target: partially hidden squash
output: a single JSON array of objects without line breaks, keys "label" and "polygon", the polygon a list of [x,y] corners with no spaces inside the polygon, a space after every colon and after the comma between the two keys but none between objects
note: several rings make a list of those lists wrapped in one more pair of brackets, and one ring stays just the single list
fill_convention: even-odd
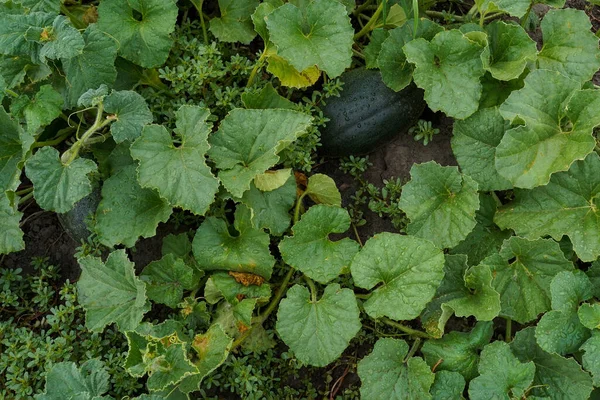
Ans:
[{"label": "partially hidden squash", "polygon": [[381,79],[379,71],[360,68],[345,72],[340,77],[344,83],[340,97],[333,97],[327,100],[327,104],[323,109],[324,115],[330,120],[321,131],[321,143],[320,154],[331,157],[341,157],[351,155],[360,155],[370,153],[378,147],[394,138],[399,134],[405,132],[417,122],[425,107],[425,103],[423,99],[423,91],[412,84],[397,93],[386,86]]}]

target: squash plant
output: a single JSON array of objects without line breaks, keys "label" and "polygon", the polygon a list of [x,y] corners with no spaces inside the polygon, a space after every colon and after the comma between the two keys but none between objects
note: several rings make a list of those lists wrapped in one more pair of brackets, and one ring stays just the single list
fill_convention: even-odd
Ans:
[{"label": "squash plant", "polygon": [[[417,398],[588,398],[600,383],[600,315],[598,307],[600,161],[593,129],[600,124],[600,90],[590,81],[600,67],[598,40],[584,11],[562,8],[564,1],[539,1],[553,7],[541,20],[542,41],[539,50],[524,28],[530,19],[533,0],[458,2],[458,10],[433,11],[434,1],[260,0],[176,3],[170,0],[78,2],[12,0],[0,2],[0,254],[23,250],[24,242],[20,224],[23,206],[34,200],[43,210],[66,214],[95,189],[102,195],[90,225],[99,242],[108,249],[104,257],[83,255],[77,288],[89,331],[100,331],[115,323],[130,347],[124,367],[132,376],[145,378],[148,393],[139,399],[184,399],[200,389],[203,380],[241,347],[259,352],[270,346],[263,324],[274,319],[277,336],[305,365],[325,366],[340,358],[367,318],[389,326],[405,337],[382,337],[356,367],[364,399]],[[334,180],[324,174],[294,175],[298,142],[310,149],[302,161],[311,167],[325,117],[320,108],[339,92],[338,76],[362,63],[379,73],[386,87],[397,92],[413,85],[421,89],[428,107],[455,119],[452,148],[459,167],[442,166],[434,162],[414,165],[398,205],[409,221],[405,233],[378,233],[363,244],[348,237],[332,241],[330,234],[345,234],[352,224]],[[37,398],[94,398],[107,392],[110,378],[97,359],[59,364],[48,373],[46,391]],[[175,208],[195,217],[197,224],[192,232],[164,237],[161,258],[137,270],[127,254],[140,238],[154,237],[158,225],[169,220]],[[184,44],[179,33],[190,18],[198,20],[198,38]],[[169,54],[175,47],[201,49],[174,64]],[[150,310],[158,304],[174,311],[158,322]],[[477,322],[466,332],[448,329],[450,321]],[[227,67],[216,55],[230,50]],[[360,121],[365,110],[343,116]],[[253,58],[250,43],[262,46]]]}]

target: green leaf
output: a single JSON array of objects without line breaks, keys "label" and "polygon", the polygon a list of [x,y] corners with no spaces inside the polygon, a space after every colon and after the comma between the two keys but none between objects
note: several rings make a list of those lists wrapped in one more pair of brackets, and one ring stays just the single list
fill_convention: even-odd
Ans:
[{"label": "green leaf", "polygon": [[556,72],[544,70],[537,70],[530,73],[525,80],[524,88],[512,93],[499,109],[502,116],[514,123],[525,123],[507,131],[496,150],[496,167],[499,173],[518,187],[531,188],[547,184],[550,179],[550,175],[556,172],[568,170],[574,161],[583,159],[594,149],[595,141],[592,135],[592,129],[600,123],[600,116],[596,111],[600,105],[600,90],[577,90],[580,84]]},{"label": "green leaf", "polygon": [[600,158],[596,153],[592,153],[585,160],[575,162],[569,171],[557,173],[552,176],[548,185],[528,190],[515,190],[515,200],[500,208],[495,217],[495,222],[502,228],[510,228],[515,230],[518,234],[527,238],[534,238],[550,235],[556,240],[560,240],[563,235],[567,235],[573,244],[574,249],[580,259],[587,262],[595,260],[600,254],[600,211],[596,210],[600,202]]},{"label": "green leaf", "polygon": [[193,241],[193,253],[201,269],[206,270],[223,270],[252,273],[263,277],[268,280],[270,278],[275,261],[269,250],[270,236],[263,231],[252,227],[250,212],[246,206],[238,205],[235,214],[234,228],[238,232],[238,236],[232,236],[225,221],[215,217],[209,217],[199,226]]},{"label": "green leaf", "polygon": [[463,240],[476,226],[475,213],[479,206],[479,198],[477,192],[477,183],[468,176],[460,174],[457,167],[444,167],[432,161],[422,164],[416,164],[410,169],[411,179],[403,188],[399,206],[401,210],[405,212],[411,222],[407,225],[407,233],[431,240],[438,246],[442,248],[448,248],[453,247]]},{"label": "green leaf", "polygon": [[308,184],[305,192],[315,203],[320,204],[331,205],[341,207],[341,195],[334,180],[329,176],[322,174],[314,174],[308,178]]},{"label": "green leaf", "polygon": [[4,110],[4,107],[0,107],[0,198],[7,190],[16,190],[19,184],[21,173],[22,163],[33,141],[33,137],[24,132],[18,123],[12,119],[10,115]]},{"label": "green leaf", "polygon": [[267,47],[269,40],[269,34],[266,23],[266,17],[274,10],[284,4],[282,0],[271,0],[271,1],[260,3],[256,8],[254,12],[251,16],[252,21],[254,26],[254,29],[263,40],[265,44],[265,47]]},{"label": "green leaf", "polygon": [[419,25],[415,36],[413,20],[409,20],[402,26],[391,30],[381,45],[376,64],[380,69],[383,81],[387,86],[396,91],[400,91],[411,83],[413,75],[414,66],[408,62],[407,58],[403,49],[404,45],[416,38],[422,38],[428,41],[432,40],[435,35],[443,30],[441,26],[434,22],[428,19],[420,19],[418,24]]},{"label": "green leaf", "polygon": [[40,37],[45,27],[51,26],[56,15],[40,12],[36,12],[25,15],[5,13],[0,14],[0,53],[11,56],[28,56],[33,63],[39,63],[39,53],[41,49]]},{"label": "green leaf", "polygon": [[103,362],[98,359],[91,359],[83,363],[79,369],[76,364],[72,362],[61,362],[53,365],[46,375],[45,393],[35,395],[36,400],[62,400],[66,399],[89,400],[104,399],[109,397],[99,397],[106,393],[109,389],[109,375],[105,367]]},{"label": "green leaf", "polygon": [[428,304],[421,317],[422,323],[428,332],[436,337],[441,337],[447,320],[453,313],[459,317],[467,317],[472,315],[479,321],[489,321],[498,316],[500,309],[500,295],[492,288],[492,274],[488,266],[482,265],[468,267],[466,255],[447,255],[444,270],[444,277],[432,301]]},{"label": "green leaf", "polygon": [[535,319],[541,313],[548,311],[550,307],[550,284],[553,278],[560,272],[573,270],[573,264],[565,258],[558,244],[550,239],[540,239],[531,241],[518,237],[511,237],[505,241],[499,253],[486,258],[481,264],[490,266],[494,277],[493,286],[501,295],[502,310],[501,315],[512,319],[520,323],[526,323]]},{"label": "green leaf", "polygon": [[443,277],[444,257],[442,252],[427,240],[410,236],[406,236],[384,232],[376,235],[369,239],[361,250],[355,257],[351,265],[351,271],[356,286],[370,290],[377,286],[369,298],[364,304],[365,310],[369,316],[376,318],[387,316],[396,320],[410,320],[417,317],[433,297]]},{"label": "green leaf", "polygon": [[535,61],[537,54],[537,49],[535,43],[520,25],[510,24],[498,20],[491,23],[485,27],[488,38],[489,45],[485,48],[481,56],[482,58],[484,69],[490,72],[493,77],[499,80],[508,81],[518,78],[523,72],[528,62]]},{"label": "green leaf", "polygon": [[371,33],[371,37],[369,43],[365,46],[363,50],[363,54],[365,57],[365,65],[367,69],[375,69],[379,67],[378,59],[382,46],[384,42],[389,36],[390,31],[382,28],[375,28]]},{"label": "green leaf", "polygon": [[143,97],[139,94],[133,91],[114,91],[104,99],[105,112],[111,114],[115,120],[111,125],[111,133],[116,143],[135,140],[141,135],[144,125],[151,123],[153,119],[152,115]]},{"label": "green leaf", "polygon": [[278,153],[308,129],[311,120],[310,116],[296,111],[275,109],[259,110],[233,109],[222,121],[219,130],[210,137],[211,149],[207,152],[220,171],[218,175],[226,189],[233,195],[239,198],[248,190],[253,179],[275,165],[279,160]]},{"label": "green leaf", "polygon": [[284,261],[291,266],[299,270],[312,279],[324,284],[339,276],[342,272],[347,271],[353,258],[358,253],[359,247],[357,243],[347,237],[335,242],[329,240],[329,235],[333,233],[345,233],[350,226],[350,216],[344,208],[324,205],[315,205],[308,210],[292,228],[293,236],[287,237],[280,243],[279,248]]},{"label": "green leaf", "polygon": [[266,22],[270,35],[270,39],[277,47],[277,53],[283,58],[289,61],[296,70],[301,71],[316,65],[320,70],[324,71],[332,78],[339,76],[351,65],[353,37],[354,31],[344,6],[335,0],[313,0],[300,8],[290,3],[285,4],[268,15]]},{"label": "green leaf", "polygon": [[85,46],[85,43],[82,36],[67,17],[63,16],[57,16],[54,20],[51,28],[46,28],[42,31],[41,40],[44,44],[40,52],[40,58],[42,62],[46,63],[46,58],[55,60],[60,59],[69,59],[74,57],[82,51]]},{"label": "green leaf", "polygon": [[23,233],[20,228],[20,221],[24,213],[19,212],[16,207],[11,206],[8,196],[5,196],[3,191],[0,197],[0,255],[23,250],[25,247],[25,243],[23,239]]},{"label": "green leaf", "polygon": [[505,239],[509,238],[513,233],[509,230],[502,231],[495,225],[493,221],[497,208],[497,201],[492,195],[480,193],[480,208],[476,213],[476,218],[477,224],[475,227],[463,241],[449,251],[450,254],[464,254],[468,256],[468,265],[478,265],[482,260],[491,255],[498,253]]},{"label": "green leaf", "polygon": [[471,381],[469,387],[469,395],[471,400],[486,400],[492,398],[496,399],[507,398],[522,398],[533,381],[536,369],[535,364],[531,361],[524,363],[520,362],[512,353],[508,343],[497,341],[486,346],[482,351],[478,368],[480,375]]},{"label": "green leaf", "polygon": [[219,0],[220,17],[210,19],[210,30],[220,42],[240,42],[244,44],[248,44],[253,40],[256,35],[252,21],[251,16],[259,4],[259,0]]},{"label": "green leaf", "polygon": [[536,337],[538,345],[544,350],[550,353],[557,353],[563,355],[576,352],[579,348],[590,336],[589,330],[581,323],[577,314],[578,307],[580,303],[592,297],[592,285],[586,275],[581,271],[570,272],[564,271],[556,275],[551,282],[552,310],[543,315],[536,328]]},{"label": "green leaf", "polygon": [[85,42],[85,48],[74,57],[62,60],[62,64],[65,76],[67,90],[65,107],[72,107],[76,105],[79,98],[91,88],[97,88],[104,84],[110,86],[115,82],[117,74],[114,64],[116,58],[118,45],[114,38],[103,32],[95,25],[95,24],[91,24],[83,33],[83,38]]},{"label": "green leaf", "polygon": [[216,324],[210,327],[205,333],[196,335],[192,343],[192,347],[196,353],[196,359],[195,363],[198,373],[185,377],[179,385],[179,389],[185,393],[199,390],[199,386],[203,378],[212,372],[225,362],[229,353],[233,340],[225,333],[220,325]]},{"label": "green leaf", "polygon": [[532,3],[531,0],[493,0],[488,2],[493,4],[500,10],[505,11],[511,15],[520,18],[524,16],[527,12]]},{"label": "green leaf", "polygon": [[432,399],[429,391],[435,379],[434,375],[423,359],[419,357],[411,357],[406,359],[409,349],[408,345],[404,340],[388,338],[381,338],[376,342],[372,353],[362,359],[358,364],[357,372],[362,383],[360,390],[362,398],[376,400]]},{"label": "green leaf", "polygon": [[543,37],[543,46],[538,57],[539,68],[557,71],[580,83],[588,82],[600,67],[600,51],[598,47],[598,39],[591,31],[592,27],[589,18],[584,11],[572,9],[552,10],[547,13],[542,21],[541,26]]},{"label": "green leaf", "polygon": [[596,303],[592,304],[584,303],[579,308],[577,312],[580,321],[582,325],[589,329],[600,329],[600,303]]},{"label": "green leaf", "polygon": [[157,125],[146,126],[143,130],[142,136],[131,145],[131,156],[140,161],[139,171],[139,181],[142,186],[156,189],[162,197],[166,199],[174,206],[189,210],[198,215],[204,215],[213,201],[219,186],[219,182],[212,173],[205,160],[205,154],[209,147],[207,139],[212,127],[206,121],[210,113],[207,109],[194,106],[183,106],[176,112],[177,124],[175,131],[179,143],[175,144],[173,137],[165,127]]},{"label": "green leaf", "polygon": [[23,114],[27,123],[28,132],[34,133],[41,127],[48,125],[58,117],[62,111],[64,100],[60,93],[53,89],[51,85],[42,85],[34,98],[30,100],[23,110]]},{"label": "green leaf", "polygon": [[86,326],[89,330],[100,332],[107,325],[116,323],[121,331],[134,330],[141,321],[144,314],[150,310],[150,304],[146,299],[145,283],[135,276],[134,264],[130,262],[124,250],[114,250],[108,257],[104,264],[100,258],[87,256],[78,260],[82,272],[77,284],[78,300],[86,310]]},{"label": "green leaf", "polygon": [[174,30],[178,12],[177,4],[171,0],[137,0],[124,2],[119,0],[103,0],[98,7],[98,27],[112,36],[120,43],[119,54],[126,59],[146,68],[161,66],[166,60],[173,42],[170,35]]},{"label": "green leaf", "polygon": [[596,330],[592,333],[592,337],[587,340],[579,349],[584,352],[582,359],[582,364],[585,370],[591,373],[593,379],[593,383],[595,387],[600,386],[600,331]]},{"label": "green leaf", "polygon": [[172,308],[177,308],[177,304],[181,302],[184,290],[190,290],[195,288],[198,283],[200,276],[194,273],[193,269],[185,264],[183,260],[176,258],[172,253],[165,256],[160,260],[149,263],[144,269],[140,275],[140,277],[146,284],[148,298],[153,301],[159,303],[164,304]]},{"label": "green leaf", "polygon": [[523,78],[524,80],[524,75],[528,74],[528,70],[518,78],[510,81],[500,81],[493,78],[489,72],[485,73],[481,81],[483,89],[482,96],[480,102],[480,109],[484,108],[500,106],[510,95],[514,91],[521,89],[524,85]]},{"label": "green leaf", "polygon": [[77,201],[91,193],[92,187],[87,175],[97,170],[96,164],[90,159],[78,158],[66,165],[61,162],[58,151],[52,147],[42,147],[26,162],[26,172],[28,177],[34,185],[34,196],[39,206],[46,210],[62,213],[69,211]]},{"label": "green leaf", "polygon": [[[242,101],[247,109],[267,109],[271,108],[290,109],[295,109],[295,104],[286,98],[280,95],[269,81],[259,92],[254,93],[248,92],[243,93],[241,96]],[[265,5],[269,3],[263,3],[260,5]]]},{"label": "green leaf", "polygon": [[481,109],[467,119],[454,121],[453,134],[451,143],[453,152],[462,171],[476,181],[480,190],[484,191],[501,190],[507,190],[512,188],[512,183],[499,174],[496,169],[495,162],[496,149],[500,143],[509,124],[504,120],[496,107]]},{"label": "green leaf", "polygon": [[288,177],[287,182],[279,188],[268,192],[261,191],[252,183],[249,190],[244,193],[240,201],[251,210],[251,214],[252,226],[257,229],[268,229],[271,235],[280,236],[287,230],[290,224],[291,217],[289,211],[293,206],[296,200],[296,184],[295,179]]},{"label": "green leaf", "polygon": [[135,165],[129,165],[121,169],[105,181],[102,188],[102,198],[96,212],[96,224],[95,228],[101,243],[107,246],[112,246],[118,244],[123,244],[127,247],[133,247],[139,237],[151,237],[155,235],[158,224],[168,220],[172,212],[171,206],[154,191],[140,187],[137,181]]},{"label": "green leaf", "polygon": [[435,373],[435,380],[431,388],[430,392],[432,396],[432,400],[464,400],[463,393],[465,386],[465,379],[460,373],[452,371],[443,370]]},{"label": "green leaf", "polygon": [[421,350],[428,365],[431,366],[437,365],[436,371],[446,370],[459,372],[467,381],[472,379],[478,375],[477,370],[479,359],[479,352],[489,343],[493,333],[493,322],[478,322],[471,332],[466,333],[453,331],[445,335],[440,339],[426,341]]},{"label": "green leaf", "polygon": [[297,285],[289,289],[285,298],[281,301],[277,315],[276,330],[281,338],[290,348],[299,360],[309,365],[323,367],[337,359],[348,345],[350,341],[361,329],[361,325],[358,306],[353,292],[349,289],[343,289],[337,284],[331,284],[326,287],[321,299],[317,300],[314,293],[312,299],[307,288]]},{"label": "green leaf", "polygon": [[43,12],[47,13],[58,14],[60,10],[60,0],[19,0],[15,2],[19,3],[25,9],[26,13],[39,12]]},{"label": "green leaf", "polygon": [[105,98],[109,93],[109,89],[106,84],[102,84],[96,89],[90,89],[88,90],[80,96],[77,102],[77,107],[95,107],[99,104],[103,102]]},{"label": "green leaf", "polygon": [[291,168],[283,168],[285,169],[273,170],[269,170],[262,174],[256,176],[253,182],[256,187],[260,190],[264,192],[272,191],[284,185],[289,179],[291,175]]},{"label": "green leaf", "polygon": [[533,388],[530,394],[554,400],[555,399],[583,400],[588,399],[592,389],[592,380],[588,373],[584,372],[579,364],[573,358],[565,358],[557,354],[547,353],[537,345],[535,337],[535,327],[530,327],[517,332],[511,346],[513,352],[521,362],[533,361],[536,367],[536,371],[533,383]]},{"label": "green leaf", "polygon": [[170,234],[164,237],[162,244],[161,253],[164,256],[171,254],[178,258],[184,259],[191,254],[192,250],[192,245],[187,233],[184,233],[178,234]]},{"label": "green leaf", "polygon": [[[425,99],[429,107],[435,111],[441,110],[450,117],[464,119],[477,111],[482,91],[480,78],[485,74],[480,56],[482,48],[479,44],[469,39],[458,30],[441,31],[429,42],[422,38],[416,39],[409,42],[402,48],[409,62],[415,64],[413,75],[414,82],[425,91]],[[440,90],[443,86],[444,90]]]},{"label": "green leaf", "polygon": [[600,260],[595,260],[591,265],[586,272],[586,274],[592,283],[594,296],[595,297],[600,299]]}]

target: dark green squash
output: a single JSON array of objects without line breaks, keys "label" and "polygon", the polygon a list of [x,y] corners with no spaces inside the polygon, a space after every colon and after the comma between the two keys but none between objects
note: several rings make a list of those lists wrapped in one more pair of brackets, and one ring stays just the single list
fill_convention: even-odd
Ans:
[{"label": "dark green squash", "polygon": [[343,73],[340,77],[344,83],[340,97],[328,99],[323,111],[325,116],[330,119],[326,127],[321,130],[321,141],[320,154],[326,156],[337,157],[366,154],[394,138],[399,134],[405,132],[417,122],[425,107],[425,103],[423,99],[423,91],[412,84],[399,92],[394,91],[386,86],[381,79],[379,71],[360,68]]}]

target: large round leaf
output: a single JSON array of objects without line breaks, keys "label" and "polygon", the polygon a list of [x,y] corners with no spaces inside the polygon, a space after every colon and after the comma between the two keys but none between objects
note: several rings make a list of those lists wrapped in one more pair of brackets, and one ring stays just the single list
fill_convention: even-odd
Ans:
[{"label": "large round leaf", "polygon": [[361,327],[359,311],[354,294],[350,289],[342,289],[337,283],[326,286],[323,296],[319,300],[311,299],[308,289],[297,284],[288,290],[286,298],[281,301],[277,316],[276,328],[279,335],[294,353],[299,360],[307,364],[321,367],[327,365],[337,359],[348,345],[351,339],[357,334]]},{"label": "large round leaf", "polygon": [[351,266],[351,270],[356,286],[368,289],[378,286],[364,304],[365,311],[373,318],[385,316],[398,320],[410,320],[417,317],[433,297],[443,277],[444,257],[442,252],[427,240],[414,237],[390,233],[381,233],[368,240],[363,248],[355,257]]}]

